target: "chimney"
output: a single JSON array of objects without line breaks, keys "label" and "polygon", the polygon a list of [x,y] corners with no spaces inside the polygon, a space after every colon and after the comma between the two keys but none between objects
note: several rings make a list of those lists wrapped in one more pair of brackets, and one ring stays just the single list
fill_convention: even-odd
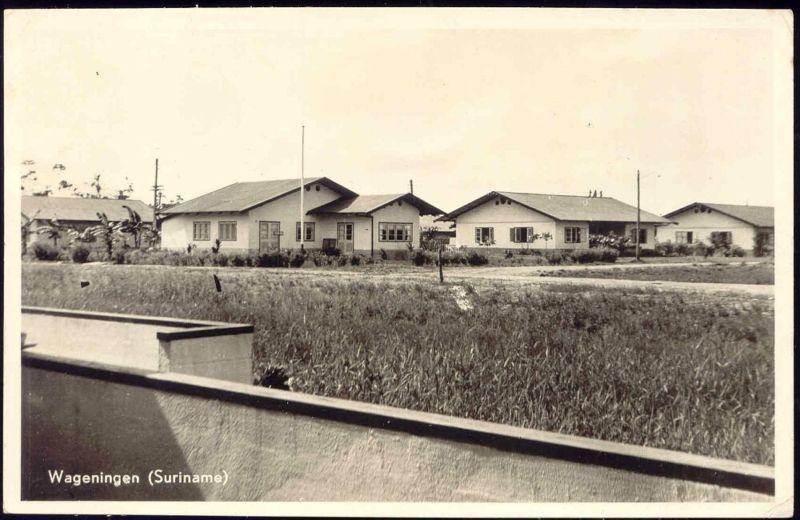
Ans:
[{"label": "chimney", "polygon": [[410,185],[410,192],[413,196],[413,180],[411,180],[409,181]]}]

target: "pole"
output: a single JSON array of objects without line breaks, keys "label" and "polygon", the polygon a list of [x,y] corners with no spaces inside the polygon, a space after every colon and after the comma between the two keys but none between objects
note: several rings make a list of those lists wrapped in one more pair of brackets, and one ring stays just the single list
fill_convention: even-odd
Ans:
[{"label": "pole", "polygon": [[155,160],[155,179],[153,188],[154,194],[154,200],[153,204],[154,216],[158,205],[158,157]]},{"label": "pole", "polygon": [[304,224],[304,193],[305,189],[304,176],[304,124],[301,127],[301,172],[300,195],[300,244],[301,252],[304,248],[304,237],[305,233]]},{"label": "pole", "polygon": [[637,209],[636,232],[636,261],[638,262],[640,259],[640,173],[637,169]]},{"label": "pole", "polygon": [[443,269],[442,254],[443,244],[439,242],[438,253],[438,263],[439,275],[440,283],[444,283],[443,273]]}]

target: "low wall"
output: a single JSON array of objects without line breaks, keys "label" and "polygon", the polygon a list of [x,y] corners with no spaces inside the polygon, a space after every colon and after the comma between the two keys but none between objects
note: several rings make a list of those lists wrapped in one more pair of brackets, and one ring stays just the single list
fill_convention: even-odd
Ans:
[{"label": "low wall", "polygon": [[[23,355],[22,495],[24,500],[74,500],[359,501],[628,501],[770,501],[774,486],[773,468],[575,437],[349,401],[312,396],[173,373],[157,373],[61,359],[54,355],[25,351]],[[64,483],[65,475],[129,475],[129,484]],[[164,483],[164,475],[210,475],[211,482]]]}]

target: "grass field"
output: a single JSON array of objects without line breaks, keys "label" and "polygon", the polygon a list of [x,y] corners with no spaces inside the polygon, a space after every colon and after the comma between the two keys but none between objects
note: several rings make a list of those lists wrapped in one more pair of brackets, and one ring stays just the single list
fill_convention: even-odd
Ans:
[{"label": "grass field", "polygon": [[[269,366],[285,366],[294,390],[610,440],[678,450],[757,463],[773,464],[774,404],[773,362],[774,320],[769,300],[733,297],[705,301],[680,293],[614,290],[564,290],[485,284],[477,288],[416,282],[396,283],[270,272],[254,269],[218,271],[224,292],[216,293],[210,270],[100,265],[23,265],[22,292],[23,304],[254,323],[258,375]],[[80,280],[92,282],[81,290]]]},{"label": "grass field", "polygon": [[578,270],[556,270],[545,272],[546,276],[602,278],[655,281],[701,282],[712,283],[743,284],[774,285],[774,265],[770,263],[762,263],[750,265],[728,263],[711,265],[646,267],[633,269],[593,269],[589,268]]}]

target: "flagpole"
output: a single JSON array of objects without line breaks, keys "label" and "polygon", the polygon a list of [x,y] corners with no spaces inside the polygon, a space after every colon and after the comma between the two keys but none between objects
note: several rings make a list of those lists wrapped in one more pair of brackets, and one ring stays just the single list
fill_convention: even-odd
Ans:
[{"label": "flagpole", "polygon": [[304,248],[304,237],[305,233],[304,224],[304,193],[305,189],[304,182],[304,124],[301,127],[301,172],[300,195],[300,247],[302,251]]}]

